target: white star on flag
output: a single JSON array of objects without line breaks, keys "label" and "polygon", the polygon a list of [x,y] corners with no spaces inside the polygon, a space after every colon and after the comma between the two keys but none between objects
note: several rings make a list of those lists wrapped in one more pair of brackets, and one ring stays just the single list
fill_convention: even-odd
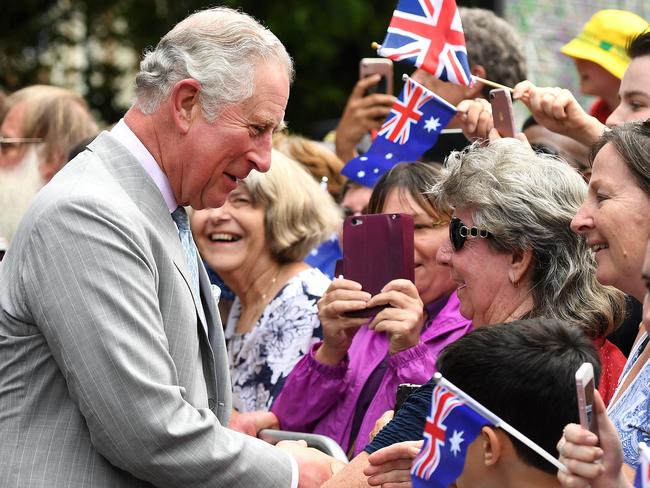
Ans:
[{"label": "white star on flag", "polygon": [[424,128],[429,132],[433,131],[437,131],[440,126],[439,118],[430,117],[429,119],[425,121],[425,125]]},{"label": "white star on flag", "polygon": [[393,154],[392,153],[388,153],[384,156],[386,157],[384,158],[389,160],[393,158]]},{"label": "white star on flag", "polygon": [[449,439],[450,445],[450,450],[455,456],[461,452],[460,444],[464,441],[463,437],[464,431],[459,432],[454,430],[453,436]]},{"label": "white star on flag", "polygon": [[357,175],[359,178],[363,178],[365,175],[366,174],[365,171],[362,170],[358,172]]}]

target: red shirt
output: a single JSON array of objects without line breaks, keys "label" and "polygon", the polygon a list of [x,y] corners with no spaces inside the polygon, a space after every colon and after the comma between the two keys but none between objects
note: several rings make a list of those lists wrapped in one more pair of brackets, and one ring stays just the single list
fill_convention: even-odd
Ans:
[{"label": "red shirt", "polygon": [[617,347],[605,338],[595,339],[595,344],[598,349],[601,363],[601,375],[598,390],[606,406],[608,405],[613,396],[617,386],[619,378],[622,372],[626,362],[626,358]]},{"label": "red shirt", "polygon": [[589,114],[595,117],[604,125],[609,116],[613,111],[605,101],[601,98],[597,98],[589,110]]}]

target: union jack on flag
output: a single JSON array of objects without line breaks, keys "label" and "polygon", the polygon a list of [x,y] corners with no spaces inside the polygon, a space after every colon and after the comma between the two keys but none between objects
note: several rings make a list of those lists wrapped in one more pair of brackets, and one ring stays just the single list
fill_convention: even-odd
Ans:
[{"label": "union jack on flag", "polygon": [[379,55],[398,61],[405,60],[445,81],[467,86],[472,85],[472,77],[469,66],[462,25],[458,9],[454,0],[399,0],[381,47],[377,51]]},{"label": "union jack on flag", "polygon": [[643,442],[639,442],[639,453],[640,455],[639,466],[637,469],[634,484],[634,488],[650,488],[650,448]]},{"label": "union jack on flag", "polygon": [[454,482],[463,472],[468,447],[480,433],[483,426],[488,425],[493,425],[493,422],[483,416],[467,405],[465,401],[443,386],[437,385],[433,389],[431,412],[426,421],[423,435],[424,442],[420,452],[413,462],[411,470],[411,476],[414,488],[432,487],[437,488],[446,488]]},{"label": "union jack on flag", "polygon": [[412,124],[417,124],[423,114],[421,110],[422,106],[434,97],[434,93],[425,89],[422,85],[409,81],[405,84],[403,100],[399,99],[396,101],[391,110],[392,117],[389,116],[378,132],[378,134],[383,136],[390,141],[402,145],[408,142],[410,135],[410,129]]},{"label": "union jack on flag", "polygon": [[401,94],[394,104],[389,114],[368,151],[363,155],[349,161],[340,173],[356,182],[368,187],[373,187],[380,177],[398,163],[416,161],[431,147],[436,143],[439,134],[456,113],[455,107],[407,76],[406,82]]}]

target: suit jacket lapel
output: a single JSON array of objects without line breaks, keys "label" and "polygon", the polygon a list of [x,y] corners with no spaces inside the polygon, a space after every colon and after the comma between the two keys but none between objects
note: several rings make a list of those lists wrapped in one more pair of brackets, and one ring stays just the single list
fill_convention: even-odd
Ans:
[{"label": "suit jacket lapel", "polygon": [[[179,236],[178,231],[160,191],[142,166],[124,146],[108,133],[104,131],[88,146],[90,150],[96,153],[106,164],[107,168],[158,231],[163,239],[175,265],[183,277],[190,292],[194,298],[185,254]],[[199,311],[196,306],[194,299],[198,320],[204,330],[198,333],[208,343],[208,325],[205,319],[205,310]],[[205,273],[200,265],[199,271]]]}]

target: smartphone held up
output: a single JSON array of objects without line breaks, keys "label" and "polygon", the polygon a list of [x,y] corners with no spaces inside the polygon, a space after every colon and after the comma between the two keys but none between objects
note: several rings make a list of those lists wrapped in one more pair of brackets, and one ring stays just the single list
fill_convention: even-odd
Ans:
[{"label": "smartphone held up", "polygon": [[362,79],[377,74],[381,75],[378,83],[366,90],[366,95],[377,93],[393,94],[393,64],[392,60],[385,58],[361,58],[359,66],[359,78]]},{"label": "smartphone held up", "polygon": [[578,369],[575,374],[575,379],[577,392],[578,410],[581,427],[597,434],[598,429],[596,416],[593,411],[595,386],[594,371],[591,363],[583,363]]},{"label": "smartphone held up", "polygon": [[489,95],[489,101],[491,105],[494,127],[501,137],[514,137],[516,132],[515,119],[512,104],[512,99],[509,90],[502,88],[490,90]]},{"label": "smartphone held up", "polygon": [[[373,295],[380,293],[384,286],[394,279],[407,279],[414,282],[414,243],[413,216],[406,214],[372,214],[348,217],[344,222],[343,235],[343,258],[337,266],[336,273],[361,284],[363,290]],[[384,306],[346,313],[351,317],[371,317],[377,314]]]}]

